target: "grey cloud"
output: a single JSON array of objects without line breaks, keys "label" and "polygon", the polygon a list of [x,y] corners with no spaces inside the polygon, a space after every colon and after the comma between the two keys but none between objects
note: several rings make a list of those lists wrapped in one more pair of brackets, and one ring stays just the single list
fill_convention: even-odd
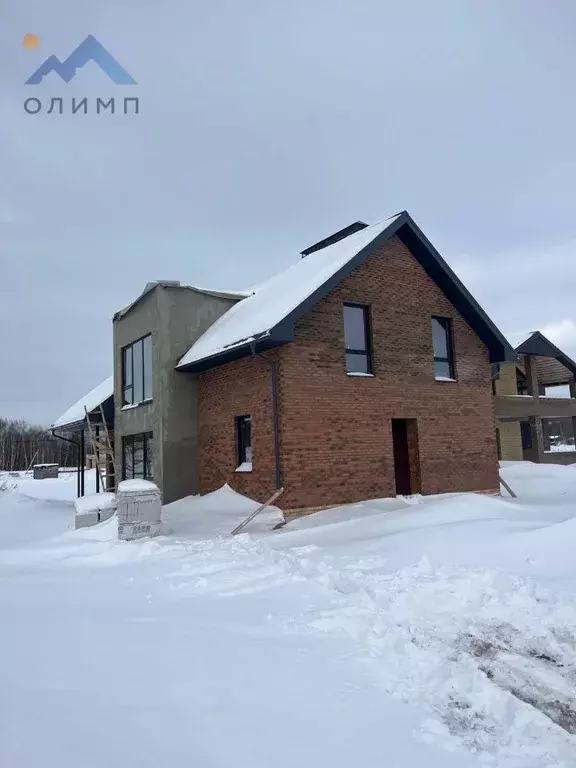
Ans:
[{"label": "grey cloud", "polygon": [[[570,254],[574,234],[575,178],[573,82],[576,12],[572,3],[511,0],[507,3],[413,0],[402,2],[332,0],[280,2],[221,0],[205,3],[170,0],[161,4],[132,0],[85,5],[68,0],[30,0],[24,5],[11,0],[0,33],[0,164],[0,224],[1,412],[48,421],[111,372],[111,315],[136,295],[148,280],[163,277],[215,287],[238,288],[257,282],[286,265],[302,247],[358,218],[374,221],[406,207],[506,332],[572,321],[571,286],[576,275]],[[68,86],[50,79],[35,91],[22,83],[51,52],[65,57],[89,33],[96,35],[138,81],[140,116],[25,115],[21,102],[34,91],[41,97],[112,95],[104,76],[90,65]],[[26,31],[41,35],[40,51],[24,51],[19,42]],[[41,345],[34,339],[39,327],[45,336]],[[3,209],[14,218],[3,222]]]}]

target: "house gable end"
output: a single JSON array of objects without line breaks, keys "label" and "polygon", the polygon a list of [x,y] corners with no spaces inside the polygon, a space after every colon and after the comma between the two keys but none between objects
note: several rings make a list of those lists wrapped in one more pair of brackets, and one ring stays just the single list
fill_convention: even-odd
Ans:
[{"label": "house gable end", "polygon": [[281,342],[293,341],[294,337],[294,322],[308,312],[357,268],[375,253],[394,236],[398,236],[428,275],[442,291],[458,312],[466,321],[488,348],[491,363],[516,360],[516,353],[503,335],[405,210],[394,222],[337,272],[306,300],[272,330],[271,337]]}]

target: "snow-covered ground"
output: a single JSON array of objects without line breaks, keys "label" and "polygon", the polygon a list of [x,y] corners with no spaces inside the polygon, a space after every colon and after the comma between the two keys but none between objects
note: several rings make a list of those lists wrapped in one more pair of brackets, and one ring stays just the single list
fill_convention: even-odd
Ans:
[{"label": "snow-covered ground", "polygon": [[576,535],[576,467],[507,463],[502,474],[518,494],[518,500],[467,495],[371,501],[322,512],[273,531],[280,514],[273,510],[235,539],[227,533],[256,506],[227,489],[202,499],[188,499],[166,508],[166,534],[150,541],[117,542],[115,518],[93,528],[72,531],[75,478],[40,481],[11,477],[13,490],[0,492],[0,721],[0,766],[35,768],[38,764],[90,768],[98,766],[276,766],[315,765],[406,768],[465,768],[482,765],[527,768],[576,765],[576,567],[573,554]]}]

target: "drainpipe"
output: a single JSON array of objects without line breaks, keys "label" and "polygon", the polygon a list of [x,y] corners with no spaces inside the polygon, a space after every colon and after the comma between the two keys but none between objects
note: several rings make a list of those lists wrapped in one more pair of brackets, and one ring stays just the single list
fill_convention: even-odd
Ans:
[{"label": "drainpipe", "polygon": [[278,398],[278,375],[277,364],[256,351],[256,346],[254,341],[250,346],[253,357],[258,356],[270,366],[271,372],[271,388],[273,421],[274,443],[275,475],[276,491],[282,487],[282,479],[280,463],[279,421]]},{"label": "drainpipe", "polygon": [[80,457],[79,456],[80,444],[75,441],[57,434],[56,435],[55,429],[51,429],[52,436],[56,438],[69,443],[75,446],[77,450],[77,463],[78,467],[77,478],[77,497],[80,498],[80,480],[79,461]]}]

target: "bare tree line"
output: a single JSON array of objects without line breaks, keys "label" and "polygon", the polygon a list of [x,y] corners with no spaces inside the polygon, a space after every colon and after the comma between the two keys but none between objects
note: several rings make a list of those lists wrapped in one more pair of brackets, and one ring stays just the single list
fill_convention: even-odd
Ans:
[{"label": "bare tree line", "polygon": [[32,463],[57,463],[61,466],[74,467],[77,461],[77,447],[55,437],[40,426],[32,425],[21,419],[11,420],[0,417],[0,471],[20,471],[27,470]]}]

